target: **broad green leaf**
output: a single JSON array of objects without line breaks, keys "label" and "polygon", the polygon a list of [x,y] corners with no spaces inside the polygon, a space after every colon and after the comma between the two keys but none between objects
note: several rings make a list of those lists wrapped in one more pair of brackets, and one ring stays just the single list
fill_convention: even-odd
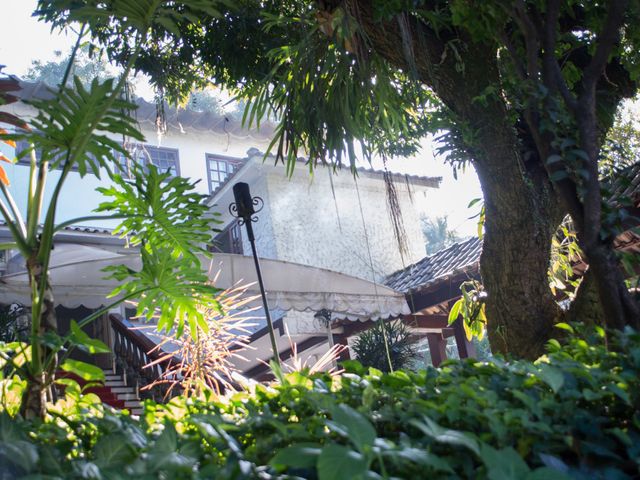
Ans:
[{"label": "broad green leaf", "polygon": [[145,247],[141,251],[142,267],[140,271],[135,271],[125,266],[116,266],[105,269],[111,276],[123,283],[110,294],[111,298],[120,295],[134,295],[138,293],[137,315],[149,317],[153,315],[158,317],[158,329],[167,331],[176,326],[178,336],[182,334],[185,324],[191,328],[203,319],[203,311],[213,309],[221,312],[221,307],[215,295],[220,290],[210,284],[207,274],[199,265],[195,266],[181,257],[176,258],[169,249],[156,248],[151,251]]},{"label": "broad green leaf", "polygon": [[103,370],[96,366],[80,361],[71,359],[67,359],[61,366],[61,369],[65,371],[76,375],[86,381],[104,381],[105,378]]},{"label": "broad green leaf", "polygon": [[149,165],[144,168],[134,163],[132,182],[116,175],[112,187],[98,189],[102,194],[112,199],[100,204],[96,211],[124,217],[123,221],[115,228],[114,233],[128,238],[132,245],[146,245],[148,250],[159,249],[168,250],[174,258],[181,256],[184,261],[200,267],[200,262],[196,255],[198,253],[209,256],[205,246],[211,242],[215,224],[219,222],[208,213],[208,209],[203,201],[205,197],[195,192],[195,183],[181,177],[173,177],[167,172],[161,172],[153,165]]},{"label": "broad green leaf", "polygon": [[539,375],[541,379],[550,386],[554,393],[557,393],[562,387],[564,383],[564,375],[562,371],[557,368],[545,363],[541,363],[538,365],[539,371]]},{"label": "broad green leaf", "polygon": [[456,321],[459,315],[464,302],[462,298],[458,300],[457,300],[452,307],[449,313],[448,320],[448,325],[450,325]]},{"label": "broad green leaf", "polygon": [[611,391],[628,405],[630,406],[632,405],[632,401],[630,396],[628,392],[624,390],[620,387],[617,385],[613,384],[607,386],[607,389]]},{"label": "broad green leaf", "polygon": [[530,470],[526,463],[518,453],[513,448],[509,447],[499,450],[497,450],[486,444],[481,444],[480,457],[487,469],[487,476],[489,480],[520,480],[524,478],[529,474]]},{"label": "broad green leaf", "polygon": [[385,456],[388,456],[392,461],[396,456],[405,459],[413,463],[416,463],[430,468],[436,471],[451,473],[454,473],[454,471],[446,460],[439,457],[434,454],[423,449],[407,447],[404,447],[398,450],[392,450],[385,452]]},{"label": "broad green leaf", "polygon": [[89,335],[80,328],[75,320],[71,320],[70,328],[71,332],[70,337],[73,343],[81,349],[92,354],[103,353],[109,353],[110,351],[109,347],[100,340],[89,337]]},{"label": "broad green leaf", "polygon": [[315,466],[322,449],[321,444],[311,443],[299,443],[279,450],[269,463],[272,467],[284,466],[296,468],[306,468]]},{"label": "broad green leaf", "polygon": [[112,434],[103,436],[99,439],[94,448],[95,464],[100,468],[117,468],[126,464],[137,455],[134,446],[129,443],[127,437],[118,432]]},{"label": "broad green leaf", "polygon": [[21,440],[10,442],[0,441],[0,468],[0,472],[7,469],[10,473],[12,469],[6,468],[11,465],[19,468],[22,471],[14,472],[21,476],[33,471],[37,465],[39,456],[37,448],[32,442]]},{"label": "broad green leaf", "polygon": [[328,422],[329,428],[336,423],[343,428],[346,435],[359,450],[364,453],[366,448],[372,446],[376,437],[376,432],[367,418],[344,403],[332,408],[331,411],[333,422]]},{"label": "broad green leaf", "polygon": [[563,322],[560,322],[555,324],[555,327],[561,329],[565,330],[571,333],[574,333],[574,330],[572,326],[568,324]]},{"label": "broad green leaf", "polygon": [[130,137],[142,141],[143,137],[136,127],[135,120],[127,114],[135,109],[136,105],[120,98],[112,78],[101,83],[95,78],[87,90],[76,76],[72,86],[64,86],[51,98],[26,101],[37,109],[38,113],[31,123],[32,130],[19,135],[17,139],[32,144],[41,157],[41,161],[50,161],[52,167],[75,166],[82,177],[90,171],[99,177],[101,167],[111,169],[115,163],[117,154],[124,155],[126,152],[119,141],[113,139],[111,135]]},{"label": "broad green leaf", "polygon": [[438,442],[454,445],[463,446],[479,456],[480,452],[479,442],[472,436],[472,434],[450,429],[443,428],[427,416],[423,416],[421,421],[414,419],[410,421],[412,425],[420,430],[425,434]]},{"label": "broad green leaf", "polygon": [[335,444],[329,444],[324,447],[318,459],[317,466],[319,480],[352,480],[363,476],[368,471],[368,466],[364,457],[359,453],[341,445]]}]

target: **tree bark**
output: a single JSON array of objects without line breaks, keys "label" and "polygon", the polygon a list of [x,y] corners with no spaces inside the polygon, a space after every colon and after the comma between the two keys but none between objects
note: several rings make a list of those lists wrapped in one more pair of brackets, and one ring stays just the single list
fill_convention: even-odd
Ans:
[{"label": "tree bark", "polygon": [[[429,33],[424,25],[412,22],[414,40],[415,66],[421,81],[432,88],[454,115],[459,129],[466,131],[469,138],[462,147],[470,153],[482,187],[485,203],[485,230],[481,269],[482,280],[487,293],[486,306],[489,339],[493,352],[534,359],[544,352],[544,345],[553,333],[553,326],[560,312],[549,287],[547,272],[550,258],[551,238],[563,216],[552,187],[539,164],[524,161],[522,144],[510,118],[508,108],[499,95],[485,95],[490,88],[500,84],[496,50],[491,46],[475,44],[469,40],[459,52],[460,61],[448,52],[443,39],[447,34],[440,31],[438,36]],[[382,28],[366,16],[366,9],[362,8],[360,14],[375,51],[400,68],[409,68],[401,48],[403,34],[392,23]],[[458,60],[464,64],[464,69],[459,69]]]},{"label": "tree bark", "polygon": [[[363,27],[373,50],[394,65],[408,72],[415,72],[421,82],[433,89],[452,113],[454,127],[464,134],[460,147],[472,158],[482,186],[485,203],[485,234],[481,266],[482,279],[488,295],[486,307],[490,343],[493,351],[532,359],[544,352],[544,345],[553,334],[553,324],[563,316],[550,291],[547,274],[550,258],[551,238],[564,215],[577,209],[587,214],[587,224],[579,222],[578,238],[591,268],[590,290],[598,293],[597,312],[614,321],[609,326],[621,329],[626,323],[639,327],[638,306],[630,299],[610,243],[600,239],[600,189],[591,188],[592,195],[582,200],[572,191],[572,198],[568,199],[565,191],[550,182],[544,163],[552,151],[553,136],[542,135],[539,129],[540,115],[534,111],[511,112],[503,97],[492,92],[500,91],[501,79],[498,69],[497,44],[479,44],[465,36],[464,30],[442,28],[436,33],[426,24],[415,19],[381,24],[373,20],[369,2],[360,1],[355,15]],[[614,112],[616,104],[628,93],[627,80],[614,85],[609,81],[596,101],[595,82],[591,87],[590,104],[581,106],[589,109],[589,115],[578,115],[582,148],[595,160],[607,125],[600,133],[595,118],[596,103]],[[527,43],[527,64],[522,73],[534,82],[538,79],[541,43]],[[597,161],[590,162],[590,186],[598,186]],[[552,42],[557,19],[547,11],[551,19],[546,26]],[[603,70],[607,54],[599,54],[591,63],[601,60],[598,69]],[[517,132],[513,124],[514,114],[523,120]],[[609,77],[621,69],[614,59]],[[553,78],[553,72],[548,67],[544,78]],[[585,303],[580,302],[575,306],[584,313]],[[595,68],[586,67],[586,76]],[[535,27],[529,34],[536,38]],[[572,95],[564,89],[566,99]],[[586,120],[589,128],[582,128]],[[455,55],[451,46],[455,43]]]}]

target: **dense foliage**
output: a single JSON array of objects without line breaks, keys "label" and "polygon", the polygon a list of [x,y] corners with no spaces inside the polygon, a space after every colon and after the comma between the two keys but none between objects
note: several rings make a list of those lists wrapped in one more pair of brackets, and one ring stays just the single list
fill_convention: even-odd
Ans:
[{"label": "dense foliage", "polygon": [[[101,68],[80,68],[83,78],[73,74],[87,25],[81,27],[57,88],[42,98],[24,99],[25,103],[36,110],[35,115],[22,119],[6,112],[0,112],[0,141],[17,150],[15,160],[0,154],[0,162],[26,161],[29,166],[28,180],[22,191],[13,189],[6,173],[0,166],[0,215],[11,236],[11,241],[0,243],[0,250],[16,250],[24,258],[29,280],[30,292],[28,340],[26,344],[17,343],[1,355],[4,363],[27,384],[21,406],[21,413],[28,417],[45,415],[45,403],[52,399],[51,386],[59,368],[100,380],[104,374],[94,366],[66,359],[73,348],[87,348],[108,353],[107,345],[87,336],[81,328],[126,300],[138,300],[137,315],[157,315],[159,328],[170,330],[175,324],[178,335],[188,326],[191,333],[208,327],[201,309],[220,308],[214,297],[217,289],[212,286],[197,254],[208,255],[205,245],[210,241],[215,222],[203,204],[203,196],[194,192],[194,183],[151,166],[130,169],[131,179],[121,177],[122,164],[131,162],[132,153],[127,149],[131,141],[145,141],[131,113],[138,107],[127,98],[125,90],[129,74],[155,22],[163,23],[168,18],[181,19],[181,3],[171,3],[176,10],[163,9],[159,2],[149,2],[131,7],[122,2],[110,14],[128,24],[122,39],[127,39],[130,58],[117,79],[85,78]],[[122,220],[115,233],[131,238],[129,245],[140,248],[142,268],[138,271],[122,265],[107,269],[112,277],[124,283],[112,293],[108,304],[72,324],[69,333],[60,332],[55,308],[57,304],[49,276],[49,267],[56,235],[70,225],[109,219]],[[62,222],[58,221],[58,200],[69,176],[75,169],[81,178],[92,172],[98,179],[105,174],[113,181],[112,187],[99,190],[110,199],[100,205],[96,215],[83,216]],[[21,89],[15,77],[0,78],[0,106],[19,101],[14,92]],[[209,2],[191,0],[186,15],[211,14]],[[16,194],[24,194],[26,210],[19,209]],[[88,8],[81,13],[90,17],[99,12]],[[50,169],[60,169],[59,175],[47,176]],[[16,149],[18,142],[24,142],[28,147]],[[60,72],[62,66],[54,65],[51,70]]]},{"label": "dense foliage", "polygon": [[450,362],[438,371],[432,368],[419,372],[398,371],[388,375],[349,361],[342,376],[296,374],[279,375],[279,384],[256,387],[253,393],[238,393],[223,401],[200,403],[178,397],[166,405],[148,404],[141,420],[104,410],[93,395],[81,396],[69,386],[67,398],[56,405],[43,423],[0,414],[0,478],[153,478],[318,478],[322,479],[389,478],[484,478],[495,479],[632,478],[640,473],[640,334],[627,332],[613,339],[614,352],[606,349],[601,335],[571,340],[567,348],[550,342],[548,355],[535,362]]},{"label": "dense foliage", "polygon": [[372,367],[385,372],[390,372],[389,363],[394,370],[405,368],[410,368],[412,363],[420,357],[417,346],[408,327],[400,320],[383,323],[379,321],[370,329],[359,334],[351,346],[356,356],[357,360],[367,367]]}]

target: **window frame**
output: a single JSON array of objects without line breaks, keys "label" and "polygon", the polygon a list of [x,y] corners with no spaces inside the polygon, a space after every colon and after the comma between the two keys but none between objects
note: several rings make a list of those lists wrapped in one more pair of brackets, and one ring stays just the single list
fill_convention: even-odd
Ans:
[{"label": "window frame", "polygon": [[[207,173],[207,178],[209,193],[213,194],[219,190],[226,182],[226,181],[238,171],[245,162],[240,158],[210,153],[205,153],[205,166]],[[233,170],[226,172],[227,176],[222,180],[218,182],[216,189],[212,188],[212,170],[210,166],[212,161],[221,162],[234,166]],[[221,170],[214,170],[220,174]]]},{"label": "window frame", "polygon": [[[29,148],[29,143],[25,140],[20,140],[16,142],[16,146],[14,150],[14,156],[17,160],[16,165],[27,166],[31,166],[31,159],[30,155],[23,155],[19,157],[19,153],[23,152]],[[33,148],[35,153],[37,162],[39,163],[41,159],[40,149]],[[76,172],[79,170],[78,166],[79,165],[75,164],[71,167],[71,171]],[[62,164],[60,164],[54,168],[56,169],[49,168],[49,170],[62,170]],[[90,169],[86,169],[88,173],[93,173]]]},{"label": "window frame", "polygon": [[[167,170],[154,163],[154,159],[151,152],[155,151],[159,152],[162,151],[175,154],[175,158],[174,162],[175,168],[175,174],[172,174],[172,178],[176,177],[181,175],[179,148],[158,146],[155,145],[137,143],[133,145],[134,149],[131,153],[136,156],[131,160],[145,167],[150,164],[154,165],[161,173],[165,173]],[[124,168],[123,161],[126,157],[120,155],[118,165],[118,173],[131,179],[131,173],[128,168]],[[144,161],[144,164],[138,161],[141,157]]]}]

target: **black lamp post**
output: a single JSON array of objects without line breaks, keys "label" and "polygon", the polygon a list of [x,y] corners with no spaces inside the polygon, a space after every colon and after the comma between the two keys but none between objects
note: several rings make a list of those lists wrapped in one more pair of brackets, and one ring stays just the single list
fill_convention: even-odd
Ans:
[{"label": "black lamp post", "polygon": [[229,204],[229,211],[231,215],[239,219],[239,225],[245,225],[248,237],[251,247],[264,309],[274,356],[275,363],[280,365],[280,361],[273,324],[271,319],[265,291],[262,277],[260,265],[255,244],[255,239],[252,226],[252,222],[257,222],[258,218],[255,214],[262,210],[264,203],[261,197],[251,197],[250,189],[248,183],[240,182],[234,185],[233,188],[235,203]]}]

